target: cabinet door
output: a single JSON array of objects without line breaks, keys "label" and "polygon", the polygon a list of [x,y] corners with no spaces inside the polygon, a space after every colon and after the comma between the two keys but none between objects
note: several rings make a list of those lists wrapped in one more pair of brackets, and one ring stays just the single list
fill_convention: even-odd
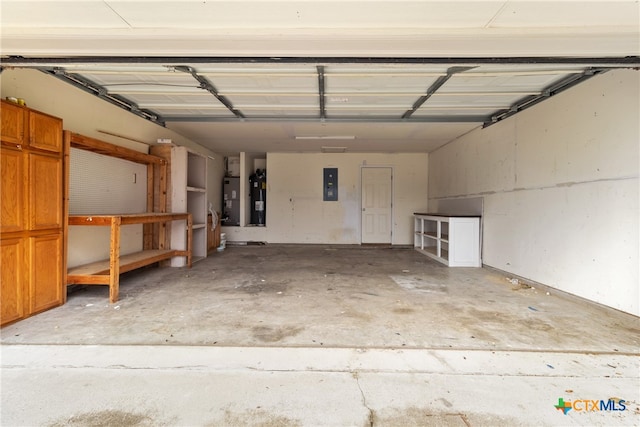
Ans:
[{"label": "cabinet door", "polygon": [[47,235],[30,238],[29,265],[30,263],[30,290],[29,288],[30,313],[38,312],[62,304],[63,300],[62,295],[63,288],[62,279],[63,258],[62,247],[62,233],[57,233],[52,235]]},{"label": "cabinet door", "polygon": [[23,274],[26,270],[25,266],[24,239],[17,238],[15,239],[4,239],[0,241],[0,257],[2,261],[0,268],[1,298],[1,311],[0,320],[2,325],[23,318],[25,314],[23,294],[24,279]]},{"label": "cabinet door", "polygon": [[2,147],[0,150],[0,168],[1,172],[0,195],[0,232],[4,233],[23,230],[25,226],[25,188],[24,159],[24,153],[20,150],[9,149]]},{"label": "cabinet door", "polygon": [[1,112],[1,127],[0,134],[3,143],[7,143],[13,145],[24,145],[24,128],[25,109],[13,103],[2,101]]},{"label": "cabinet door", "polygon": [[34,111],[30,111],[29,116],[29,143],[31,147],[54,152],[61,152],[62,148],[62,121],[58,118]]},{"label": "cabinet door", "polygon": [[29,156],[29,184],[30,228],[33,230],[49,229],[62,227],[63,186],[62,179],[62,158],[32,153]]}]

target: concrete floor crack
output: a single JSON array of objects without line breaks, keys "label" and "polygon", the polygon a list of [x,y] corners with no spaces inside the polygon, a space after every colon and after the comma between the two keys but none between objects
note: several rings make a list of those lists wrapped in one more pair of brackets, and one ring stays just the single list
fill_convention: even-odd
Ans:
[{"label": "concrete floor crack", "polygon": [[368,422],[365,424],[369,427],[373,427],[374,425],[375,414],[373,410],[368,406],[366,399],[366,397],[363,391],[359,381],[359,375],[357,371],[356,371],[352,373],[353,377],[356,381],[356,383],[361,394],[362,403],[364,407],[368,410]]}]

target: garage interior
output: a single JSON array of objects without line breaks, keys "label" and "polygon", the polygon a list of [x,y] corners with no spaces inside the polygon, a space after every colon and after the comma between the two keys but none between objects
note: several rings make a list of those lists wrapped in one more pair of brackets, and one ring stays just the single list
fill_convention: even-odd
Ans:
[{"label": "garage interior", "polygon": [[[8,138],[4,112],[2,138],[3,231],[2,425],[634,425],[640,412],[639,159],[640,31],[638,2],[226,1],[202,2],[58,2],[2,1],[2,110],[24,100],[27,117],[59,117],[61,147],[54,153],[35,138],[23,147]],[[194,264],[186,267],[184,254],[119,274],[119,296],[109,285],[109,258],[115,244],[110,228],[77,226],[80,217],[97,223],[104,216],[187,211],[194,217],[190,239]],[[25,159],[29,230],[7,230],[10,159],[23,152],[32,158],[57,160],[66,195],[59,197],[61,252],[53,270],[38,270],[38,261],[8,269],[11,242],[47,237],[37,226],[40,195],[30,193],[39,166]],[[416,213],[479,218],[479,267],[450,267],[418,250]],[[179,223],[171,226],[123,225],[116,246],[123,256],[143,249],[174,248],[187,230]],[[256,224],[250,179],[257,169],[266,170],[264,221]],[[100,287],[72,281],[74,268],[107,259]],[[222,182],[239,175],[238,226],[220,223],[230,205]],[[370,226],[366,210],[372,193],[388,200],[382,222]],[[177,208],[180,171],[200,174],[199,184],[186,184],[187,209]],[[563,402],[602,399],[607,410],[562,409]],[[24,314],[5,322],[8,294],[17,291]],[[326,170],[336,171],[335,194],[326,188]],[[384,171],[384,184],[372,184],[368,172]],[[39,293],[39,281],[55,284],[51,294]],[[56,270],[60,279],[42,278]],[[453,258],[453,239],[446,247]]]}]

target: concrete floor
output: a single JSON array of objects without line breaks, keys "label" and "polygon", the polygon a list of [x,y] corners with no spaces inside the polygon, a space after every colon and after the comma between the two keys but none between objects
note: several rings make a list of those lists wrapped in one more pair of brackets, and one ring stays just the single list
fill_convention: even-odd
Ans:
[{"label": "concrete floor", "polygon": [[[68,304],[2,329],[1,425],[368,425],[636,425],[640,424],[640,319],[547,289],[512,283],[508,277],[487,269],[447,268],[408,248],[377,248],[306,245],[230,246],[188,269],[150,268],[122,275],[119,303],[109,305],[107,287],[83,287],[69,293]],[[567,401],[612,399],[623,411],[581,411],[579,406],[565,414],[554,407],[560,397]]]}]

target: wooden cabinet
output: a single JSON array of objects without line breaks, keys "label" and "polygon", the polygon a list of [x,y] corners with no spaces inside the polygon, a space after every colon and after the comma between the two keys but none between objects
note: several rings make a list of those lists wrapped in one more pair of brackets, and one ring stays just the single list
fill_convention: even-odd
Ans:
[{"label": "wooden cabinet", "polygon": [[34,237],[29,238],[29,263],[30,271],[29,292],[29,313],[36,313],[62,304],[64,299],[63,292],[66,288],[63,282],[63,275],[65,268],[63,261],[63,237],[61,232]]},{"label": "wooden cabinet", "polygon": [[23,293],[24,287],[25,264],[24,259],[25,254],[24,245],[24,239],[20,238],[2,238],[0,241],[0,257],[2,261],[0,270],[1,296],[1,319],[3,324],[15,321],[23,318],[25,314]]},{"label": "wooden cabinet", "polygon": [[15,145],[24,145],[25,137],[25,118],[28,114],[28,112],[25,108],[13,103],[2,101],[1,128],[2,142]]},{"label": "wooden cabinet", "polygon": [[62,150],[62,120],[48,115],[31,110],[29,113],[29,145],[32,147],[56,153],[60,153]]},{"label": "wooden cabinet", "polygon": [[0,189],[1,204],[0,237],[2,250],[1,277],[2,281],[1,324],[7,324],[43,310],[57,306],[64,302],[65,251],[64,226],[66,222],[66,211],[64,197],[64,154],[62,134],[62,120],[40,112],[2,100],[0,163],[2,178]]},{"label": "wooden cabinet", "polygon": [[450,267],[481,267],[480,242],[480,216],[455,216],[440,214],[428,214],[414,213],[414,246],[416,250]]},{"label": "wooden cabinet", "polygon": [[[0,203],[1,207],[0,222],[0,232],[4,233],[21,231],[26,227],[24,195],[25,191],[24,154],[21,150],[10,149],[4,147],[0,147],[0,168],[2,175],[2,184],[0,188]],[[4,132],[2,136],[4,139]]]},{"label": "wooden cabinet", "polygon": [[57,156],[53,156],[31,153],[28,155],[29,167],[29,171],[28,188],[30,212],[29,217],[29,228],[33,230],[58,229],[63,226],[63,203],[62,190],[63,186],[62,175],[62,160]]}]

